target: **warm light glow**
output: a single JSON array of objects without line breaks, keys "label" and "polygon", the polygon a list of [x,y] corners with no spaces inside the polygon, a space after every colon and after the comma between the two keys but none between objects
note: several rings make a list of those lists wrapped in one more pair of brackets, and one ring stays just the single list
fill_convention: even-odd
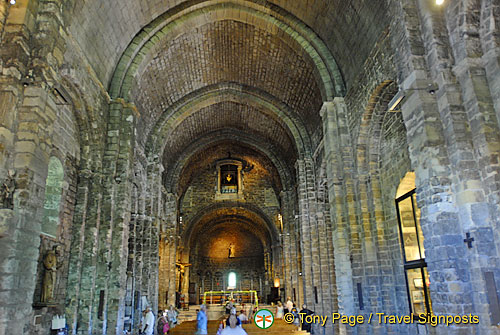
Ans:
[{"label": "warm light glow", "polygon": [[438,5],[442,5],[444,2],[444,0],[436,0],[436,4]]},{"label": "warm light glow", "polygon": [[16,4],[16,0],[10,0],[10,4],[12,5]]},{"label": "warm light glow", "polygon": [[279,288],[280,286],[280,280],[279,278],[275,278],[274,282],[274,286],[275,288]]}]

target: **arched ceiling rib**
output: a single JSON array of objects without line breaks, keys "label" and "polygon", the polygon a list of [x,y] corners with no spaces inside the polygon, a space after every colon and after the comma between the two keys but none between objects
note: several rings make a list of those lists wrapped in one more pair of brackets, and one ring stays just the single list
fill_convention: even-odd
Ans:
[{"label": "arched ceiling rib", "polygon": [[215,133],[218,131],[226,129],[233,129],[240,132],[251,134],[256,137],[272,143],[283,153],[283,155],[293,161],[296,157],[294,143],[288,130],[283,123],[263,113],[248,105],[230,101],[225,101],[208,106],[192,114],[181,122],[174,131],[163,139],[170,145],[165,147],[164,154],[164,166],[169,167],[177,160],[179,156],[189,144],[208,133]]},{"label": "arched ceiling rib", "polygon": [[223,202],[223,203],[200,210],[199,215],[195,216],[188,224],[186,228],[182,233],[182,240],[188,248],[191,243],[195,243],[200,235],[210,231],[213,227],[231,220],[246,227],[255,233],[256,236],[261,240],[263,245],[271,245],[278,240],[278,236],[277,229],[269,219],[259,210],[250,206],[237,203]]},{"label": "arched ceiling rib", "polygon": [[[166,183],[168,189],[172,185],[177,185],[176,194],[182,196],[189,185],[193,177],[200,171],[209,166],[215,171],[215,161],[227,158],[229,152],[233,158],[241,159],[253,166],[252,173],[258,173],[263,178],[267,179],[276,191],[283,189],[282,180],[291,174],[287,170],[288,166],[284,166],[282,161],[272,161],[272,159],[268,158],[270,154],[264,154],[251,146],[243,142],[231,140],[226,138],[226,139],[210,143],[206,146],[200,145],[195,152],[189,153],[185,152],[187,157],[179,162],[179,166],[176,166],[167,170],[166,178],[170,178]],[[284,180],[289,181],[291,177]]]},{"label": "arched ceiling rib", "polygon": [[247,24],[233,21],[217,21],[189,31],[164,46],[136,77],[137,81],[132,90],[132,99],[142,113],[141,120],[145,129],[150,129],[157,121],[166,108],[191,92],[223,82],[232,82],[256,88],[269,94],[287,105],[299,115],[311,134],[317,131],[320,121],[319,110],[322,104],[321,93],[315,79],[314,68],[303,55],[291,48],[278,37]]},{"label": "arched ceiling rib", "polygon": [[[387,1],[359,0],[318,0],[313,2],[304,0],[273,0],[269,1],[256,0],[252,1],[237,1],[241,3],[258,5],[268,9],[278,5],[313,29],[325,43],[332,53],[340,66],[349,85],[362,68],[363,63],[371,49],[390,21]],[[87,55],[89,61],[100,78],[104,83],[108,83],[121,55],[135,35],[150,22],[176,6],[185,8],[215,1],[189,0],[173,0],[169,1],[159,0],[140,1],[136,0],[88,0],[72,2],[74,7],[70,9],[72,20],[70,29],[83,50],[95,50]]]}]

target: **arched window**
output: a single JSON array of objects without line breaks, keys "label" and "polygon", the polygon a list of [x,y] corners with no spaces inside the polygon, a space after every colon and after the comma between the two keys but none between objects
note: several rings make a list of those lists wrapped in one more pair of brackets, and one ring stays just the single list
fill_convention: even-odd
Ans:
[{"label": "arched window", "polygon": [[42,224],[42,233],[55,238],[57,234],[57,229],[59,222],[60,206],[62,191],[62,187],[64,175],[64,170],[60,160],[55,157],[51,157],[49,162],[48,175],[46,181],[44,209]]},{"label": "arched window", "polygon": [[228,289],[236,289],[237,283],[236,274],[234,272],[230,272],[228,278]]},{"label": "arched window", "polygon": [[410,304],[410,311],[415,314],[427,313],[431,313],[432,309],[429,290],[429,277],[425,260],[424,238],[420,224],[420,210],[417,206],[416,200],[415,181],[415,173],[409,172],[401,182],[396,195],[396,204],[400,235],[401,246],[403,253],[404,268],[408,291],[408,297]]}]

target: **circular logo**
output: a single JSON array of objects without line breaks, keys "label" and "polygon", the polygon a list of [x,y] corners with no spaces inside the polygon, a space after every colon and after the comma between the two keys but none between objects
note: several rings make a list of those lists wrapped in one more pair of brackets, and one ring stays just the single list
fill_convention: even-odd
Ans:
[{"label": "circular logo", "polygon": [[283,320],[287,323],[290,324],[294,322],[294,318],[295,319],[293,314],[291,313],[288,313],[284,314]]},{"label": "circular logo", "polygon": [[272,313],[269,310],[265,309],[261,309],[255,314],[254,319],[256,326],[262,329],[267,329],[271,327],[273,325],[274,321],[274,317]]}]

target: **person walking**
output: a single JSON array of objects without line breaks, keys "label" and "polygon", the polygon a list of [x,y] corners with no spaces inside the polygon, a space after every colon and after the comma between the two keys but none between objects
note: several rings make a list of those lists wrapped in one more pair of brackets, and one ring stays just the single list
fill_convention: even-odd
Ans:
[{"label": "person walking", "polygon": [[169,323],[166,316],[167,316],[167,313],[164,311],[159,311],[158,315],[157,330],[157,334],[160,335],[167,335],[170,328]]},{"label": "person walking", "polygon": [[195,334],[198,335],[206,335],[208,334],[207,329],[207,324],[206,305],[203,304],[200,306],[200,310],[197,315],[197,330]]},{"label": "person walking", "polygon": [[150,307],[146,307],[144,311],[144,317],[143,319],[141,332],[145,335],[153,335],[154,330],[155,320],[153,312],[152,312]]}]

